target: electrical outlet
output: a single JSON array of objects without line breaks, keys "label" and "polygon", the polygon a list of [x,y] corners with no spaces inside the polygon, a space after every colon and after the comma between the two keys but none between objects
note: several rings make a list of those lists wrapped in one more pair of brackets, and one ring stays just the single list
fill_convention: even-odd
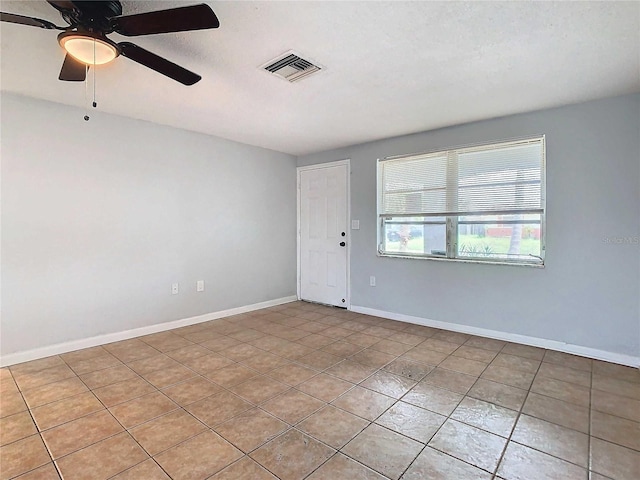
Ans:
[{"label": "electrical outlet", "polygon": [[171,292],[174,296],[175,295],[179,293],[179,284],[177,283],[173,283],[171,287]]},{"label": "electrical outlet", "polygon": [[376,285],[376,277],[374,276],[370,276],[370,286],[375,287]]},{"label": "electrical outlet", "polygon": [[196,284],[196,291],[199,292],[203,292],[205,289],[205,284],[204,280],[198,280]]}]

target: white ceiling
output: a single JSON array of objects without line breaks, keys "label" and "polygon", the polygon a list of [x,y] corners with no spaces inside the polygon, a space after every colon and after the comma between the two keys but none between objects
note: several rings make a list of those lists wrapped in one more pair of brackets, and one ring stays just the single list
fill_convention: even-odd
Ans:
[{"label": "white ceiling", "polygon": [[[203,81],[188,88],[122,57],[97,70],[98,110],[210,134],[297,155],[466,122],[640,91],[640,2],[352,2],[334,1],[312,2],[213,2],[208,2],[220,19],[220,29],[140,37],[127,39],[202,75]],[[64,54],[57,43],[55,31],[1,23],[1,90],[78,106],[85,105],[85,84],[57,81]],[[260,65],[290,49],[325,67],[322,71],[293,85],[259,69]],[[2,11],[39,17],[65,26],[57,12],[44,1],[2,1]],[[129,14],[191,4],[199,2],[122,0],[123,12]],[[125,38],[113,33],[111,39],[122,42]]]}]

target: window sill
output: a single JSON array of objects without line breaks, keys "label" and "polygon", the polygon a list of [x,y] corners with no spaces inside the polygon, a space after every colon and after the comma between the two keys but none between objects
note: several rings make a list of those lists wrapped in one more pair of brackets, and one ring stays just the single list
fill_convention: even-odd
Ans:
[{"label": "window sill", "polygon": [[442,262],[465,263],[506,266],[517,267],[531,267],[541,269],[545,268],[545,263],[521,263],[509,262],[494,260],[465,259],[459,258],[446,258],[435,256],[423,256],[389,253],[385,253],[378,251],[376,256],[386,258],[393,258],[417,260],[425,260]]}]

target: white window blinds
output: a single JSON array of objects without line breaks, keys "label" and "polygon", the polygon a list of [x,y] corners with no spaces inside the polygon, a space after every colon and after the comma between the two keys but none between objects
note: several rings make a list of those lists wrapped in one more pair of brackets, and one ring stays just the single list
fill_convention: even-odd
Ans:
[{"label": "white window blinds", "polygon": [[534,213],[544,213],[544,136],[531,139],[456,149],[432,153],[384,159],[381,164],[380,205],[380,217],[500,215]]}]

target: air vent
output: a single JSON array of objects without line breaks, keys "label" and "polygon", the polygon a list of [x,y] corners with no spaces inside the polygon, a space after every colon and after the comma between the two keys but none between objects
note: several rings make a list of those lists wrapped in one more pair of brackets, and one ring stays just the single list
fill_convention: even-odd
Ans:
[{"label": "air vent", "polygon": [[276,59],[269,62],[263,66],[261,68],[282,78],[290,82],[295,82],[312,74],[321,70],[320,66],[316,65],[309,61],[304,59],[292,52],[287,52]]}]

